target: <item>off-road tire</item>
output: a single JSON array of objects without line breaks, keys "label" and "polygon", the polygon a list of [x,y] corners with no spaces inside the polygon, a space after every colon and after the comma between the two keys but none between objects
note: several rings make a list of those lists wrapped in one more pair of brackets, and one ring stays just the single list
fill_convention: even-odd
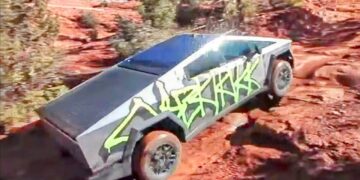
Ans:
[{"label": "off-road tire", "polygon": [[[287,92],[288,91],[292,81],[293,76],[292,75],[292,69],[290,63],[287,61],[277,59],[279,60],[275,60],[271,73],[271,78],[269,84],[269,91],[264,93],[259,94],[257,97],[263,104],[266,108],[270,108],[274,106],[278,106],[282,98]],[[279,74],[283,68],[288,69],[290,74],[290,81],[286,87],[282,89],[277,86],[277,83],[279,79]]]},{"label": "off-road tire", "polygon": [[278,99],[284,96],[288,91],[292,82],[293,76],[292,72],[292,68],[289,62],[284,60],[276,60],[273,65],[273,69],[270,82],[270,94],[276,97],[273,99]]},{"label": "off-road tire", "polygon": [[[173,134],[167,131],[162,131],[153,131],[145,135],[136,147],[133,157],[133,169],[136,177],[142,180],[151,180],[155,179],[159,180],[166,179],[174,172],[181,159],[181,144],[178,138]],[[170,156],[176,155],[176,160],[172,163],[170,163],[170,160],[164,162],[169,162],[171,167],[166,172],[156,173],[153,167],[154,163],[155,162],[160,162],[155,160],[154,161],[154,157],[160,157],[155,155],[157,151],[158,152],[168,152],[160,155],[167,156],[167,154],[173,154]],[[166,151],[164,151],[164,147],[170,147],[174,149]]]}]

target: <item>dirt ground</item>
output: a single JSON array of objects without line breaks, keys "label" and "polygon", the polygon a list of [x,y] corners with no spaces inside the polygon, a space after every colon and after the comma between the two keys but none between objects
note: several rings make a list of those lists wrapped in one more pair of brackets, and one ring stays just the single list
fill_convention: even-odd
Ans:
[{"label": "dirt ground", "polygon": [[[360,0],[339,1],[335,6],[334,1],[307,0],[303,8],[292,8],[268,11],[258,15],[252,34],[256,35],[276,37],[290,37],[296,41],[292,44],[295,58],[295,80],[290,91],[277,107],[268,107],[262,103],[260,99],[255,99],[247,105],[229,114],[189,142],[183,144],[184,150],[182,162],[172,179],[338,179],[359,179],[360,175],[360,13]],[[9,137],[0,141],[0,179],[85,179],[89,173],[79,165],[72,157],[64,155],[55,144],[39,127],[38,129]],[[82,11],[67,6],[79,6],[74,1],[68,5],[61,3],[62,7],[57,7],[60,3],[55,0],[50,0],[52,11],[62,15],[61,34],[57,45],[69,49],[74,49],[74,52],[69,51],[63,71],[74,76],[90,76],[104,68],[103,64],[110,65],[114,62],[115,53],[106,42],[114,30],[99,29],[102,38],[96,41],[87,40],[86,29],[78,27],[75,20],[78,15],[73,13]],[[122,13],[137,18],[137,14],[129,10],[132,6],[117,8]],[[91,8],[89,1],[81,1],[81,7]],[[77,32],[84,39],[73,38]],[[104,23],[104,27],[110,27],[109,23]]]}]

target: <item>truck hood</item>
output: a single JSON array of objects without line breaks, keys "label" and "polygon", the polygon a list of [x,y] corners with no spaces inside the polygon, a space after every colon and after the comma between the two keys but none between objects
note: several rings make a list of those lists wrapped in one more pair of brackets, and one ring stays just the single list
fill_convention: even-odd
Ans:
[{"label": "truck hood", "polygon": [[158,76],[115,66],[86,81],[62,96],[52,101],[38,110],[41,117],[54,125],[73,138],[74,138],[111,112],[130,98],[135,95],[158,78]]}]

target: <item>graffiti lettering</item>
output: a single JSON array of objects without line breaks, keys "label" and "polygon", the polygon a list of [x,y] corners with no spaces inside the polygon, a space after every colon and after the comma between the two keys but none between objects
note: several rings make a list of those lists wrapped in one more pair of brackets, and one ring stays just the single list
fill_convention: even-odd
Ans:
[{"label": "graffiti lettering", "polygon": [[205,76],[204,80],[201,81],[199,77],[195,77],[192,79],[195,83],[180,89],[172,90],[169,92],[166,90],[163,82],[157,81],[155,84],[157,90],[160,95],[160,103],[153,105],[151,105],[145,102],[140,98],[134,98],[129,112],[121,122],[104,142],[104,147],[110,155],[112,148],[128,141],[128,135],[123,135],[123,132],[135,116],[141,116],[138,110],[142,108],[153,117],[163,112],[172,112],[184,123],[187,128],[190,128],[193,122],[198,118],[204,117],[206,114],[206,108],[212,108],[213,110],[212,115],[214,116],[221,112],[226,107],[227,103],[232,102],[229,104],[238,103],[241,99],[241,98],[249,95],[261,87],[259,83],[251,77],[254,71],[260,62],[260,57],[250,62],[245,63],[245,67],[242,72],[242,66],[238,66],[221,73],[213,71],[199,76]]}]

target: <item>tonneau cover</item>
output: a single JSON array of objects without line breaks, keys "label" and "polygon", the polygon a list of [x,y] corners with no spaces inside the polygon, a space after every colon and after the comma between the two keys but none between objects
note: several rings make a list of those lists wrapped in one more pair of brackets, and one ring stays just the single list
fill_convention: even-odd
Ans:
[{"label": "tonneau cover", "polygon": [[73,138],[77,136],[110,112],[157,79],[157,76],[124,68],[116,67],[115,66],[80,85],[69,92],[39,109],[39,112],[42,117],[66,133]]}]

